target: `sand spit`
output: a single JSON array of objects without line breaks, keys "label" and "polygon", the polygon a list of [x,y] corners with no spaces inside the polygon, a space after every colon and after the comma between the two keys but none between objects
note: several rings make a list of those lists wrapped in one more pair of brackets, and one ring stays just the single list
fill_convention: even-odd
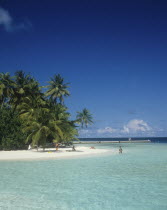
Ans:
[{"label": "sand spit", "polygon": [[22,160],[41,159],[55,159],[70,158],[82,156],[89,156],[106,153],[115,154],[119,152],[114,149],[110,150],[104,149],[92,149],[89,147],[77,146],[76,149],[76,151],[72,151],[72,149],[70,148],[59,148],[58,152],[54,149],[53,148],[47,149],[43,152],[43,150],[41,149],[37,151],[37,150],[26,150],[8,151],[0,151],[0,161],[5,160]]}]

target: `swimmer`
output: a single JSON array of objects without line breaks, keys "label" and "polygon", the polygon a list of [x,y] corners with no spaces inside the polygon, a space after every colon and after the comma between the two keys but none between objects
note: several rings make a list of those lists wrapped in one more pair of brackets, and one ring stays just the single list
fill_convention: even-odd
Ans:
[{"label": "swimmer", "polygon": [[119,148],[119,153],[123,153],[121,152],[123,151],[121,145]]}]

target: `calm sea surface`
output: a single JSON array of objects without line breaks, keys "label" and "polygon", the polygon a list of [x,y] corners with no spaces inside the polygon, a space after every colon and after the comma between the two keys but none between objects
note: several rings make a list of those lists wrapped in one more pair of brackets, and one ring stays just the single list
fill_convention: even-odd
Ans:
[{"label": "calm sea surface", "polygon": [[167,204],[167,143],[137,143],[105,144],[104,143],[93,145],[98,148],[117,149],[121,145],[123,149],[123,154],[118,154],[112,155],[112,152],[87,158],[87,157],[57,160],[27,161],[0,161],[0,209],[5,210],[21,210],[48,209],[52,210],[56,209],[61,210],[118,210],[124,209],[129,210],[167,210]]},{"label": "calm sea surface", "polygon": [[[167,137],[142,137],[142,138],[140,137],[138,138],[131,138],[131,140],[149,140],[147,139],[151,140],[152,143],[167,143]],[[127,141],[130,139],[128,138],[80,138],[81,141],[89,141],[87,140],[92,141]]]}]

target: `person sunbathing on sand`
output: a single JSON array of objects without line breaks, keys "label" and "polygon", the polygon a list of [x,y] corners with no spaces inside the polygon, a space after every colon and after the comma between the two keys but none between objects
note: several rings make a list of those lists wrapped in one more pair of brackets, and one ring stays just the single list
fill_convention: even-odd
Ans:
[{"label": "person sunbathing on sand", "polygon": [[73,144],[72,151],[76,151],[75,146]]}]

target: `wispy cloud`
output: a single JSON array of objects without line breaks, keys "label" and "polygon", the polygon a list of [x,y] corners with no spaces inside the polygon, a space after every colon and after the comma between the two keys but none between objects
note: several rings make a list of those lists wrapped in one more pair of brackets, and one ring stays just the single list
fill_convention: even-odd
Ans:
[{"label": "wispy cloud", "polygon": [[12,27],[13,21],[13,20],[8,11],[2,8],[0,8],[0,25],[4,26],[4,27],[6,31],[10,31]]},{"label": "wispy cloud", "polygon": [[30,22],[27,20],[23,22],[19,23],[16,23],[12,17],[7,10],[4,9],[0,7],[0,28],[2,25],[7,32],[11,32],[19,30],[26,30],[32,26]]},{"label": "wispy cloud", "polygon": [[106,127],[102,129],[98,129],[97,132],[97,133],[101,134],[105,134],[110,133],[110,134],[115,132],[118,130],[111,127]]},{"label": "wispy cloud", "polygon": [[128,113],[130,115],[136,115],[138,113],[134,110],[129,110]]},{"label": "wispy cloud", "polygon": [[81,134],[86,134],[90,133],[90,130],[86,129],[83,129],[78,132]]},{"label": "wispy cloud", "polygon": [[94,135],[94,131],[92,130],[86,129],[83,129],[79,130],[79,137],[88,138],[89,137],[93,137]]}]

